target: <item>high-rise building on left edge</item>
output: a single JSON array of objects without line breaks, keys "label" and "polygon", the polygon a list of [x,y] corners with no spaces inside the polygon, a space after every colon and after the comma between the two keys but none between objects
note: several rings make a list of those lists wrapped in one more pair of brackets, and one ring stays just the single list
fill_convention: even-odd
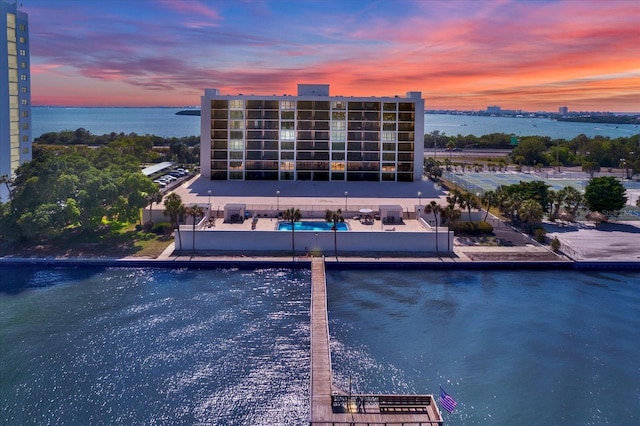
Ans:
[{"label": "high-rise building on left edge", "polygon": [[[32,158],[31,112],[29,47],[28,15],[18,10],[16,2],[12,1],[0,0],[0,140],[0,174],[13,178],[17,167]],[[2,201],[7,201],[3,195]]]}]

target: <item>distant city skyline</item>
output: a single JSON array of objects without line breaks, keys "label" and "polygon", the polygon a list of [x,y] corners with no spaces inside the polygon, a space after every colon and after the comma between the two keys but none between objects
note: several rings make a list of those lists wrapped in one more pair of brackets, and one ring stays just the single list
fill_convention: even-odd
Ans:
[{"label": "distant city skyline", "polygon": [[568,106],[570,111],[639,112],[640,108],[640,4],[632,1],[414,1],[374,2],[358,1],[258,2],[151,0],[123,1],[23,0],[21,10],[30,15],[32,96],[33,105],[88,106],[173,106],[198,105],[206,88],[217,88],[226,94],[296,94],[296,82],[330,84],[334,96],[404,96],[406,88],[422,91],[426,109],[483,110],[492,105],[529,111],[558,111],[559,106]]}]

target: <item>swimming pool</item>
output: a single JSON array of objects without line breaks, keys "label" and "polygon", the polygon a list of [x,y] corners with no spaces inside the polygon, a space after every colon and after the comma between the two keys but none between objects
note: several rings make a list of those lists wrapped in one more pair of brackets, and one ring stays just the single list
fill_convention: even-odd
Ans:
[{"label": "swimming pool", "polygon": [[[294,231],[332,231],[332,227],[333,223],[324,221],[303,221],[301,222],[295,222]],[[291,231],[291,222],[285,221],[278,223],[277,230],[286,231]],[[348,231],[349,229],[347,223],[337,223],[337,231]]]}]

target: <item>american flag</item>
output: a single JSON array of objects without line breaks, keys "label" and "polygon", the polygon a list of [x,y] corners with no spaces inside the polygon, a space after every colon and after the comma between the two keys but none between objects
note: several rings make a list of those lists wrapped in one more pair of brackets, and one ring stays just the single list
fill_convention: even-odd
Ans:
[{"label": "american flag", "polygon": [[439,401],[442,407],[450,413],[452,413],[456,407],[457,403],[450,395],[446,393],[442,387],[440,387],[440,394]]}]

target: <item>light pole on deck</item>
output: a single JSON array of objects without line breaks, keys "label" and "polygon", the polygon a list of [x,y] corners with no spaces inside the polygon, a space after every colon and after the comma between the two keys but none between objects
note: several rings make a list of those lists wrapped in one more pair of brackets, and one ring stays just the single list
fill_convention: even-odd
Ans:
[{"label": "light pole on deck", "polygon": [[344,192],[345,198],[345,213],[346,213],[348,205],[348,191],[346,191]]},{"label": "light pole on deck", "polygon": [[280,191],[278,190],[276,191],[277,201],[277,216],[278,220],[280,216],[279,207],[279,199]]},{"label": "light pole on deck", "polygon": [[421,199],[422,193],[420,192],[417,193],[419,200],[419,205],[421,208]]},{"label": "light pole on deck", "polygon": [[210,220],[211,216],[211,190],[208,190],[208,206],[207,210],[209,218]]}]

